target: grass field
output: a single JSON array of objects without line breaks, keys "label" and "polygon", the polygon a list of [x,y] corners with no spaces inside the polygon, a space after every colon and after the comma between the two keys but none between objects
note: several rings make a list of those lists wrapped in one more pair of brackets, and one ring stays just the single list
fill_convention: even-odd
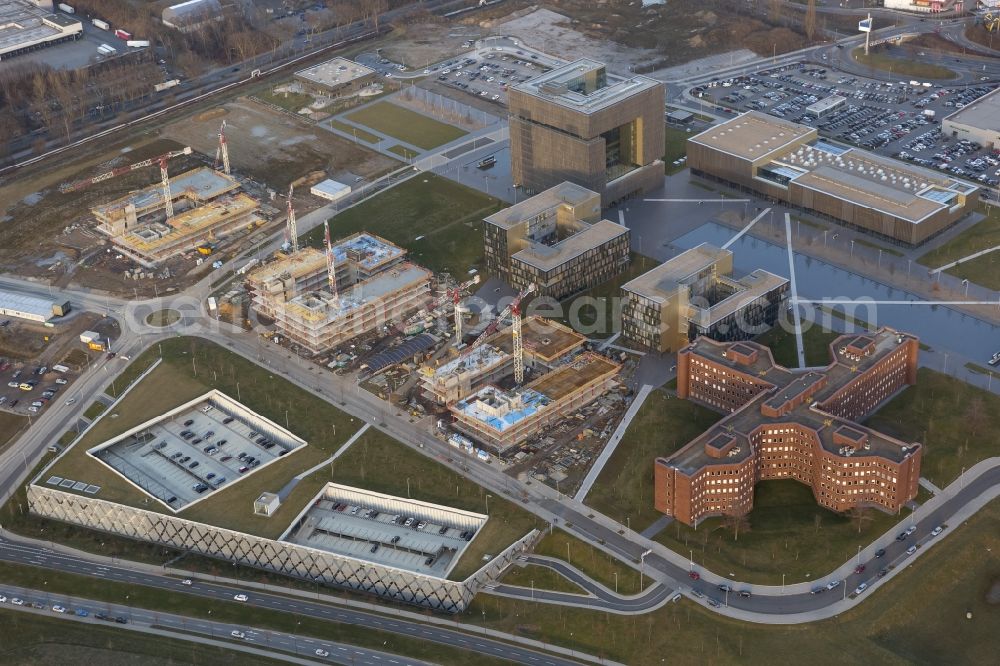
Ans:
[{"label": "grass field", "polygon": [[865,546],[910,513],[905,508],[900,517],[875,510],[866,511],[861,526],[848,515],[837,514],[819,506],[808,486],[791,480],[759,482],[755,489],[753,509],[748,516],[749,530],[745,524],[737,535],[721,517],[700,521],[697,529],[674,522],[653,539],[685,557],[693,557],[694,563],[722,574],[733,573],[736,580],[759,584],[781,584],[783,573],[788,583],[820,579],[855,554],[859,545]]},{"label": "grass field", "polygon": [[315,101],[312,96],[304,93],[284,92],[273,92],[269,90],[259,92],[255,95],[264,101],[294,113],[311,104]]},{"label": "grass field", "polygon": [[343,116],[354,122],[368,127],[376,131],[422,149],[429,150],[464,136],[467,132],[452,125],[440,122],[422,114],[386,101],[380,101]]},{"label": "grass field", "polygon": [[0,611],[0,664],[29,664],[33,666],[70,666],[82,664],[99,664],[103,666],[131,666],[140,662],[143,666],[173,666],[177,664],[239,664],[243,666],[272,666],[286,662],[215,647],[202,645],[94,624],[84,624],[5,609]]},{"label": "grass field", "polygon": [[[107,581],[98,578],[3,563],[0,567],[0,581],[34,589],[43,589],[99,602],[125,603],[126,597],[130,606],[200,618],[210,618],[216,621],[270,629],[302,636],[315,636],[359,646],[383,650],[437,663],[458,665],[467,664],[472,655],[460,649],[380,631],[372,627],[325,621],[292,612],[256,609],[230,600],[215,600],[138,585]],[[97,611],[101,606],[87,603],[88,610]],[[485,662],[493,666],[499,666],[499,659]],[[0,658],[6,645],[0,643]],[[180,658],[175,663],[191,663]],[[81,663],[62,661],[58,664]]]},{"label": "grass field", "polygon": [[[988,591],[1000,584],[1000,502],[995,500],[965,524],[949,527],[941,541],[880,590],[870,592],[861,606],[823,622],[786,626],[751,624],[721,617],[701,604],[685,600],[639,616],[624,616],[481,595],[460,618],[471,624],[481,624],[558,644],[630,664],[676,663],[681,664],[743,664],[758,666],[787,663],[810,663],[818,666],[867,663],[887,666],[994,663],[1000,604],[986,600]],[[972,621],[965,618],[966,610],[972,613]]]},{"label": "grass field", "polygon": [[719,414],[686,400],[681,400],[661,390],[655,390],[650,393],[585,499],[587,505],[624,525],[629,521],[633,529],[641,531],[661,515],[653,507],[653,462],[656,457],[669,455],[682,447],[721,418]]},{"label": "grass field", "polygon": [[905,255],[904,253],[897,249],[863,238],[856,238],[856,244],[864,246],[877,250],[881,250],[885,253],[900,257]]},{"label": "grass field", "polygon": [[876,50],[865,56],[863,48],[856,48],[851,55],[858,64],[879,70],[888,71],[900,76],[907,76],[936,79],[954,79],[958,76],[954,71],[942,66],[916,60],[896,58]]},{"label": "grass field", "polygon": [[[380,431],[370,429],[334,463],[333,478],[335,482],[363,487],[370,490],[415,499],[486,514],[487,494],[484,489],[438,463],[402,445]],[[490,519],[470,544],[449,577],[454,580],[463,580],[485,564],[484,555],[495,555],[516,540],[526,535],[531,529],[543,526],[538,518],[500,496],[491,495],[488,501]]]},{"label": "grass field", "polygon": [[943,374],[922,367],[918,372],[916,385],[908,388],[868,419],[865,425],[906,441],[918,441],[925,445],[920,473],[941,488],[959,477],[962,467],[967,468],[987,457],[997,455],[998,450],[993,436],[1000,431],[1000,397]]},{"label": "grass field", "polygon": [[[785,311],[781,316],[784,324],[776,326],[769,331],[757,337],[755,341],[771,349],[775,362],[788,368],[798,368],[797,348],[795,335],[790,331],[791,325],[787,323],[790,315]],[[806,364],[808,367],[828,365],[831,361],[829,345],[841,333],[825,330],[817,323],[803,322],[804,327],[808,326],[803,333],[803,346]]]},{"label": "grass field", "polygon": [[169,326],[176,322],[180,319],[180,314],[177,310],[169,309],[164,309],[152,313],[146,318],[146,323],[151,326],[164,327]]},{"label": "grass field", "polygon": [[329,124],[333,127],[341,131],[362,141],[372,144],[376,144],[380,141],[380,137],[365,130],[334,119],[330,119]]},{"label": "grass field", "polygon": [[11,441],[20,433],[21,429],[27,422],[28,418],[0,410],[0,452],[2,452]]},{"label": "grass field", "polygon": [[[423,173],[331,218],[331,232],[335,238],[345,237],[359,231],[368,231],[379,235],[409,250],[412,261],[437,272],[446,271],[457,277],[465,276],[470,268],[481,268],[483,249],[482,219],[504,207],[503,202],[433,174]],[[322,243],[323,229],[318,227],[303,238],[304,242],[318,247]]]},{"label": "grass field", "polygon": [[416,157],[420,154],[401,145],[397,144],[389,148],[388,151],[396,154],[408,160]]},{"label": "grass field", "polygon": [[[984,204],[980,210],[986,214],[985,218],[961,234],[942,245],[922,255],[917,261],[929,268],[936,268],[955,261],[985,249],[1000,246],[1000,208]],[[993,289],[1000,289],[1000,255],[994,252],[948,269],[948,273]]]},{"label": "grass field", "polygon": [[665,128],[665,136],[664,169],[667,174],[672,174],[680,171],[686,168],[686,164],[675,166],[673,162],[686,155],[687,139],[695,133],[667,125]]},{"label": "grass field", "polygon": [[[254,515],[250,509],[252,502],[262,491],[279,489],[296,474],[315,465],[328,457],[360,426],[360,421],[334,408],[321,399],[271,375],[270,371],[233,354],[213,343],[193,338],[171,338],[161,343],[164,361],[115,407],[116,419],[110,413],[57,462],[52,472],[68,478],[85,479],[102,487],[99,498],[160,512],[167,510],[124,481],[117,474],[86,454],[86,449],[214,388],[236,397],[236,385],[239,381],[242,404],[276,422],[292,424],[291,430],[306,440],[309,444],[275,464],[263,468],[218,492],[215,496],[179,513],[181,517],[273,538],[282,532],[285,520],[276,521]],[[323,483],[322,470],[298,484],[288,502],[305,501],[310,490],[315,493]],[[139,370],[148,366],[150,359],[158,353],[155,346],[133,362]]]},{"label": "grass field", "polygon": [[535,554],[553,557],[567,562],[610,589],[615,590],[616,572],[618,589],[621,594],[637,594],[651,583],[649,577],[641,578],[639,570],[629,566],[619,560],[560,529],[555,529],[541,539],[534,550]]},{"label": "grass field", "polygon": [[596,338],[609,338],[620,328],[621,318],[621,286],[627,282],[659,265],[654,259],[632,252],[630,256],[630,263],[625,272],[602,284],[563,300],[561,304],[562,310],[559,320],[582,334]]},{"label": "grass field", "polygon": [[105,411],[107,407],[102,401],[95,401],[83,412],[83,417],[92,421]]},{"label": "grass field", "polygon": [[528,564],[522,567],[514,566],[509,568],[502,578],[502,583],[540,590],[546,590],[579,594],[584,594],[584,590],[561,575],[548,567]]}]

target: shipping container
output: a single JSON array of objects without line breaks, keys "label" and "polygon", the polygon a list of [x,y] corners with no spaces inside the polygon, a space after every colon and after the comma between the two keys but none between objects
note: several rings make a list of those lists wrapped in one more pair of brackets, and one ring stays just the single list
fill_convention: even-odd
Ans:
[{"label": "shipping container", "polygon": [[179,79],[174,79],[158,84],[154,84],[154,90],[158,92],[171,88],[179,84]]},{"label": "shipping container", "polygon": [[151,43],[147,40],[129,40],[125,43],[129,47],[133,47],[137,48],[144,47],[149,47]]},{"label": "shipping container", "polygon": [[128,40],[132,38],[132,35],[128,32],[121,29],[116,29],[114,32],[116,36],[120,39],[124,40]]},{"label": "shipping container", "polygon": [[489,462],[490,458],[490,454],[482,449],[476,449],[476,457],[485,462]]},{"label": "shipping container", "polygon": [[110,25],[106,22],[100,19],[94,18],[91,23],[96,27],[105,30],[110,30]]},{"label": "shipping container", "polygon": [[104,351],[104,346],[102,342],[98,340],[94,341],[88,342],[88,348],[95,351]]},{"label": "shipping container", "polygon": [[75,9],[71,6],[67,4],[59,3],[57,6],[59,10],[69,14],[75,14]]},{"label": "shipping container", "polygon": [[211,313],[215,313],[217,309],[217,302],[214,296],[207,299],[208,308]]}]

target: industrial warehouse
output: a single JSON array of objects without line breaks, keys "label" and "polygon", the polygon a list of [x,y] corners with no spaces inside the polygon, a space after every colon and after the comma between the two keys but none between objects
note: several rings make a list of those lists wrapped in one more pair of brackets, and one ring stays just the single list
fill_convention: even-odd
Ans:
[{"label": "industrial warehouse", "polygon": [[432,273],[404,260],[406,251],[372,234],[359,233],[329,246],[326,252],[308,248],[292,252],[251,272],[247,279],[247,290],[257,313],[275,320],[278,330],[290,340],[315,354],[321,353],[406,315],[424,305],[429,296]]},{"label": "industrial warehouse", "polygon": [[0,61],[41,48],[71,40],[79,39],[83,33],[82,22],[65,14],[47,11],[29,0],[0,0]]},{"label": "industrial warehouse", "polygon": [[917,246],[948,228],[973,210],[978,200],[979,187],[930,170],[822,139],[816,129],[751,110],[688,139],[687,154],[692,174],[744,188],[825,216],[849,227],[865,231],[902,245]]},{"label": "industrial warehouse", "polygon": [[749,340],[774,326],[789,288],[788,280],[760,268],[739,279],[733,279],[733,252],[704,243],[681,254],[623,285],[622,330],[624,338],[639,348],[665,353],[675,352],[701,335],[720,341]]},{"label": "industrial warehouse", "polygon": [[771,479],[794,479],[810,486],[819,505],[841,513],[858,506],[875,506],[893,514],[917,495],[923,446],[918,443],[905,443],[863,426],[859,423],[900,390],[916,382],[919,344],[915,338],[883,327],[875,333],[840,336],[830,344],[832,362],[825,368],[797,372],[775,364],[769,349],[753,342],[720,343],[702,336],[678,353],[678,397],[691,400],[728,415],[674,454],[654,460],[654,498],[656,509],[686,525],[694,525],[708,516],[744,515],[752,509],[755,483]]},{"label": "industrial warehouse", "polygon": [[564,182],[528,199],[489,216],[484,221],[485,256],[488,270],[518,290],[534,284],[539,295],[561,299],[605,282],[626,271],[629,260],[629,230],[625,226],[601,218],[601,199],[599,194],[569,182]]},{"label": "industrial warehouse", "polygon": [[42,323],[47,322],[53,318],[63,316],[70,312],[70,304],[66,301],[55,301],[7,291],[0,291],[0,316],[17,318]]},{"label": "industrial warehouse", "polygon": [[[36,515],[323,584],[335,585],[447,612],[461,612],[483,585],[491,582],[539,536],[535,529],[483,556],[477,537],[491,519],[485,515],[330,482],[306,495],[291,495],[288,490],[298,482],[293,476],[309,466],[300,456],[310,444],[220,391],[210,391],[91,447],[92,426],[34,478],[27,488],[29,509]],[[449,578],[459,561],[471,558],[476,570],[463,564],[463,580]],[[291,479],[286,489],[260,492],[276,479]],[[248,526],[242,532],[224,526],[234,522]],[[246,496],[245,505],[232,501]],[[270,472],[257,476],[266,467]]]}]

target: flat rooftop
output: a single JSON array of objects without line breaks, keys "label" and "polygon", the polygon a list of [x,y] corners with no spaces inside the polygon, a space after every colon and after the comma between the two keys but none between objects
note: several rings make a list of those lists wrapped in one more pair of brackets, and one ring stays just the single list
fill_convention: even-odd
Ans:
[{"label": "flat rooftop", "polygon": [[449,375],[480,374],[489,370],[511,359],[510,352],[502,350],[494,346],[491,341],[486,341],[475,348],[466,355],[459,355],[433,370],[431,374],[435,382],[442,381]]},{"label": "flat rooftop", "polygon": [[310,247],[303,247],[296,253],[290,253],[250,271],[247,279],[252,282],[262,284],[283,275],[298,279],[305,276],[310,276],[326,270],[326,256],[324,252],[316,248]]},{"label": "flat rooftop", "polygon": [[607,73],[605,64],[585,58],[574,61],[512,87],[512,90],[537,97],[580,113],[590,114],[605,109],[636,94],[664,85],[658,81],[637,74],[627,78]]},{"label": "flat rooftop", "polygon": [[[239,182],[231,176],[207,167],[200,167],[170,178],[171,199],[187,198],[197,202],[207,202],[241,187]],[[145,210],[164,206],[162,186],[157,182],[113,201],[95,206],[91,210],[96,215],[107,218],[124,216],[124,207],[133,203],[140,214]]]},{"label": "flat rooftop", "polygon": [[590,353],[585,353],[579,355],[569,362],[543,375],[529,384],[527,388],[532,389],[554,401],[561,399],[605,376],[616,373],[621,368],[618,364],[598,354]]},{"label": "flat rooftop", "polygon": [[817,136],[817,129],[755,111],[746,113],[712,127],[697,135],[690,137],[688,141],[706,146],[746,160],[756,160],[802,139]]},{"label": "flat rooftop", "polygon": [[488,516],[429,503],[393,496],[358,488],[328,483],[296,519],[281,540],[373,563],[430,576],[446,577],[479,531],[487,522]]},{"label": "flat rooftop", "polygon": [[[503,228],[508,229],[530,219],[534,218],[562,205],[577,206],[598,195],[594,192],[576,184],[566,181],[531,197],[495,213],[485,218],[486,222]],[[595,215],[600,213],[600,202],[598,198]]]},{"label": "flat rooftop", "polygon": [[295,72],[295,76],[313,83],[333,88],[346,84],[358,78],[373,74],[375,70],[342,57],[338,57],[314,66]]},{"label": "flat rooftop", "polygon": [[722,276],[719,281],[729,284],[736,291],[719,302],[707,308],[693,308],[694,312],[689,313],[689,319],[706,329],[715,323],[733,314],[764,295],[789,283],[788,279],[770,272],[763,269],[757,269],[736,281]]},{"label": "flat rooftop", "polygon": [[947,116],[944,120],[967,125],[981,129],[996,131],[1000,131],[1000,88],[997,88],[962,108]]},{"label": "flat rooftop", "polygon": [[0,291],[0,312],[21,313],[42,317],[47,320],[54,316],[53,309],[54,301],[23,294],[6,291]]},{"label": "flat rooftop", "polygon": [[413,287],[423,282],[429,283],[433,273],[423,268],[412,264],[402,264],[389,271],[385,271],[346,290],[335,298],[329,291],[314,291],[301,294],[290,300],[285,307],[287,314],[321,325],[340,319],[369,303],[378,301],[393,293],[406,288]]},{"label": "flat rooftop", "polygon": [[513,254],[512,258],[543,271],[550,271],[583,254],[629,233],[629,228],[605,219],[592,224],[583,223],[583,229],[552,245],[535,242],[528,247]]},{"label": "flat rooftop", "polygon": [[941,211],[959,204],[961,197],[975,193],[977,187],[928,169],[848,146],[841,146],[817,137],[815,129],[754,111],[750,111],[704,132],[688,140],[749,160],[760,161],[757,177],[772,183],[805,188],[829,195],[850,203],[882,212],[916,224]]},{"label": "flat rooftop", "polygon": [[68,36],[83,29],[80,21],[71,17],[50,12],[40,8],[28,0],[0,0],[0,55],[23,48]]},{"label": "flat rooftop", "polygon": [[[280,458],[305,446],[306,442],[280,426],[261,416],[219,391],[211,391],[88,450],[88,454],[114,470],[129,483],[176,513],[249,476]],[[41,484],[61,485],[50,477]]]},{"label": "flat rooftop", "polygon": [[732,256],[732,251],[715,247],[708,243],[704,243],[685,251],[623,285],[623,289],[658,303],[662,304],[675,295],[678,288],[707,268]]},{"label": "flat rooftop", "polygon": [[404,256],[407,251],[392,243],[373,234],[361,232],[339,241],[332,245],[334,256],[336,262],[350,261],[356,264],[367,272],[371,272]]},{"label": "flat rooftop", "polygon": [[454,404],[451,408],[460,412],[465,416],[482,424],[499,433],[503,433],[523,421],[536,415],[549,404],[550,399],[538,392],[528,387],[512,391],[505,391],[495,386],[485,386],[472,395]]}]

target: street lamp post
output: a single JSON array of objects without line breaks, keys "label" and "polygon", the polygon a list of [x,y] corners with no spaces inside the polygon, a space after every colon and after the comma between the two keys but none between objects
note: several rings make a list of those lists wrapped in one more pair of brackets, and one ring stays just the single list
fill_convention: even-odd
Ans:
[{"label": "street lamp post", "polygon": [[492,495],[486,494],[485,499],[486,510],[486,514],[489,515],[489,512],[488,501]]},{"label": "street lamp post", "polygon": [[618,591],[618,572],[616,571],[614,572],[613,572],[615,583],[615,592],[617,595]]}]

